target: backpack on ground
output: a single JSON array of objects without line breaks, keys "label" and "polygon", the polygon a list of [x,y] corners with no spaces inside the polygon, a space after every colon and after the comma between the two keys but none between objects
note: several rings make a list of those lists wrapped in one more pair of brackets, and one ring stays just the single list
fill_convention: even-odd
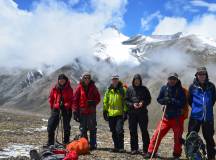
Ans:
[{"label": "backpack on ground", "polygon": [[74,151],[79,155],[88,154],[90,149],[88,140],[86,138],[82,137],[81,138],[77,138],[70,143],[66,146],[67,151],[72,152],[70,151]]},{"label": "backpack on ground", "polygon": [[74,151],[68,152],[65,148],[64,146],[60,145],[53,145],[42,149],[40,149],[42,150],[38,152],[37,150],[31,150],[30,153],[30,158],[33,160],[78,160],[78,156],[76,152]]},{"label": "backpack on ground", "polygon": [[206,156],[205,143],[204,145],[203,141],[200,136],[199,136],[197,132],[193,131],[187,135],[184,146],[185,152],[185,154],[188,160],[207,160]]}]

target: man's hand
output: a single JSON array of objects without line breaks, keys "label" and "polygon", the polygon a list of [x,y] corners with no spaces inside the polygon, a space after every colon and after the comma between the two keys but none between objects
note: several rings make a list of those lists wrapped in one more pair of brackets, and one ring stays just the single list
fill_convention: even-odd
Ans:
[{"label": "man's hand", "polygon": [[170,97],[164,97],[163,100],[165,104],[166,105],[172,104],[170,103],[172,102]]},{"label": "man's hand", "polygon": [[140,108],[139,103],[134,103],[133,107],[136,109]]},{"label": "man's hand", "polygon": [[140,101],[142,102],[139,102],[139,108],[142,108],[144,105],[144,101]]}]

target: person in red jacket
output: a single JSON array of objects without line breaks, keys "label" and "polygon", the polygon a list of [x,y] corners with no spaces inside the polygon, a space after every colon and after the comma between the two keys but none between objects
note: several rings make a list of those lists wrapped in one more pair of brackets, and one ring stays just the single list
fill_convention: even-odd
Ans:
[{"label": "person in red jacket", "polygon": [[68,79],[68,77],[63,74],[60,74],[58,77],[58,81],[56,85],[51,90],[49,98],[49,101],[51,109],[51,115],[48,121],[48,125],[47,129],[48,133],[48,146],[53,145],[54,145],[55,137],[55,131],[59,123],[61,117],[62,118],[63,118],[64,138],[63,143],[65,144],[69,143],[70,139],[70,131],[71,129],[70,122],[72,115],[73,94],[73,90],[71,87],[70,82]]},{"label": "person in red jacket", "polygon": [[79,84],[76,89],[74,96],[73,110],[74,118],[75,121],[80,122],[80,127],[81,136],[86,138],[88,139],[87,131],[90,131],[90,150],[93,150],[97,148],[96,134],[97,130],[96,125],[97,125],[96,118],[96,106],[99,104],[100,100],[100,95],[98,90],[93,80],[91,80],[91,75],[88,73],[84,73],[81,78],[81,80]]}]

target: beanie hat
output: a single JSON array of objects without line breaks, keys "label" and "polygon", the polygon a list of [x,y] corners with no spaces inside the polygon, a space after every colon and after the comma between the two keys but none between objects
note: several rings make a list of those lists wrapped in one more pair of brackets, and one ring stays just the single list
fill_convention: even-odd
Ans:
[{"label": "beanie hat", "polygon": [[63,79],[67,81],[68,81],[68,78],[65,74],[61,74],[58,76],[58,80],[62,80]]},{"label": "beanie hat", "polygon": [[90,77],[91,80],[91,74],[88,72],[84,72],[81,77],[81,79],[83,79],[87,76]]},{"label": "beanie hat", "polygon": [[196,74],[201,72],[206,73],[207,73],[207,71],[206,67],[198,67],[197,70]]},{"label": "beanie hat", "polygon": [[117,74],[113,74],[111,78],[114,79],[119,79],[119,75]]},{"label": "beanie hat", "polygon": [[170,73],[168,77],[168,78],[175,77],[177,80],[178,78],[178,74],[176,73]]}]

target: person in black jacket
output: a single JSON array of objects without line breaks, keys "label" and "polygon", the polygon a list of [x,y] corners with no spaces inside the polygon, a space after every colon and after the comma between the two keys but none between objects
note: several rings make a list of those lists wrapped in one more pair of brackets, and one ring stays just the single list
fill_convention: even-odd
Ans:
[{"label": "person in black jacket", "polygon": [[129,109],[128,116],[129,114],[129,123],[130,137],[131,137],[130,141],[131,145],[131,154],[137,154],[138,152],[138,138],[137,127],[139,123],[141,133],[142,131],[143,148],[143,152],[147,154],[150,138],[149,140],[148,125],[148,112],[147,107],[151,102],[151,96],[149,91],[148,88],[142,85],[142,79],[140,75],[136,74],[133,79],[132,84],[128,89],[126,93],[126,103]]}]

